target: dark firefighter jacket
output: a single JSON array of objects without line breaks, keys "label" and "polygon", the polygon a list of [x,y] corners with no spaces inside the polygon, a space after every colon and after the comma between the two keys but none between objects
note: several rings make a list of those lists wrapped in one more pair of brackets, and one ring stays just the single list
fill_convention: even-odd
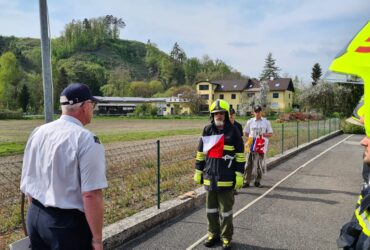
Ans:
[{"label": "dark firefighter jacket", "polygon": [[370,187],[368,187],[363,189],[356,205],[356,208],[352,220],[344,225],[341,230],[339,239],[337,240],[337,244],[339,248],[348,249],[370,249]]},{"label": "dark firefighter jacket", "polygon": [[218,131],[212,120],[212,123],[204,128],[202,136],[220,135],[224,134],[224,142],[222,158],[217,158],[209,157],[209,154],[205,155],[203,152],[203,142],[202,138],[200,139],[196,158],[196,169],[203,171],[203,183],[207,191],[233,189],[235,185],[235,172],[244,173],[245,159],[243,140],[236,126],[233,126],[229,121],[225,121],[224,130]]}]

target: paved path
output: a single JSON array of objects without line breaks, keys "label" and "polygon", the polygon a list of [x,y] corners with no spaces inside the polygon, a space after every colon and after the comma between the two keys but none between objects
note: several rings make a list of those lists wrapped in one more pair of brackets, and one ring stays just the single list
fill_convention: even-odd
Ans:
[{"label": "paved path", "polygon": [[[321,144],[313,147],[301,153],[270,170],[262,181],[263,188],[257,188],[253,187],[239,191],[234,208],[234,226],[233,249],[337,249],[335,242],[342,224],[350,219],[361,187],[362,154],[363,150],[359,143],[362,137],[358,135],[340,135]],[[207,249],[200,243],[206,234],[207,230],[205,207],[203,206],[194,211],[184,214],[157,227],[117,249]],[[221,249],[220,245],[212,249]]]}]

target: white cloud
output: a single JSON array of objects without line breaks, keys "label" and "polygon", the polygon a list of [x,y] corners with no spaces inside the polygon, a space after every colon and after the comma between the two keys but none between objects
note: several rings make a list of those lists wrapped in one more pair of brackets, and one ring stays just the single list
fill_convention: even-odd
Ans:
[{"label": "white cloud", "polygon": [[[370,12],[370,2],[361,0],[311,0],[283,1],[277,0],[255,1],[229,1],[223,0],[213,1],[207,0],[201,1],[151,0],[111,0],[107,1],[97,0],[61,1],[49,0],[50,21],[52,36],[59,36],[65,25],[73,19],[79,19],[95,17],[111,14],[123,18],[127,25],[121,33],[123,39],[136,40],[145,42],[149,39],[165,52],[169,52],[175,42],[179,43],[189,57],[195,56],[200,58],[207,53],[213,59],[219,58],[246,75],[257,77],[261,72],[267,52],[272,52],[278,66],[282,68],[282,73],[287,72],[293,76],[297,75],[309,81],[311,70],[314,63],[319,62],[325,72],[333,57],[365,22]],[[0,35],[7,35],[39,37],[39,27],[38,6],[30,12],[25,7],[20,10],[21,0],[6,1],[0,0],[0,8],[2,9]]]}]

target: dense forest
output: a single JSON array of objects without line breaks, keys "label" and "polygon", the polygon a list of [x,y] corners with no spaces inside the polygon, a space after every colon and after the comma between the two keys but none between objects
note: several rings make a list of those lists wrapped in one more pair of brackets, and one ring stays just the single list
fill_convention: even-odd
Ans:
[{"label": "dense forest", "polygon": [[[125,26],[125,22],[120,18],[109,15],[102,17],[80,20],[74,20],[66,25],[60,37],[51,40],[54,99],[55,109],[58,109],[60,91],[71,82],[82,82],[88,84],[92,90],[94,95],[104,96],[166,97],[182,93],[188,96],[194,95],[195,91],[194,83],[200,80],[235,79],[247,78],[219,59],[214,60],[206,55],[199,59],[194,57],[188,58],[185,52],[178,43],[174,44],[172,50],[166,53],[158,49],[155,43],[149,41],[145,44],[137,41],[120,40],[120,32]],[[0,109],[19,110],[29,113],[41,113],[43,108],[43,95],[41,67],[41,51],[39,39],[8,37],[0,36]]]}]

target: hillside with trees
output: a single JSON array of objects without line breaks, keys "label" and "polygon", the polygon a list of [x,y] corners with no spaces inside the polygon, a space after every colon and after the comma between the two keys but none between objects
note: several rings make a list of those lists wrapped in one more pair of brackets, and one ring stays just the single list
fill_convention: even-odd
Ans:
[{"label": "hillside with trees", "polygon": [[[164,97],[180,93],[194,97],[195,89],[194,83],[200,80],[231,79],[242,79],[246,77],[219,59],[214,60],[206,55],[199,59],[194,57],[188,58],[185,52],[176,41],[172,50],[167,53],[158,49],[155,43],[149,40],[146,44],[141,42],[120,39],[120,31],[125,28],[125,23],[122,19],[109,15],[102,17],[80,20],[74,20],[66,25],[60,37],[51,40],[52,54],[53,84],[55,109],[58,109],[60,91],[71,82],[83,82],[89,85],[94,95],[101,96],[121,96]],[[17,110],[21,109],[25,112],[32,113],[41,113],[43,108],[43,94],[41,68],[41,52],[39,39],[8,37],[0,36],[0,109]]]}]

